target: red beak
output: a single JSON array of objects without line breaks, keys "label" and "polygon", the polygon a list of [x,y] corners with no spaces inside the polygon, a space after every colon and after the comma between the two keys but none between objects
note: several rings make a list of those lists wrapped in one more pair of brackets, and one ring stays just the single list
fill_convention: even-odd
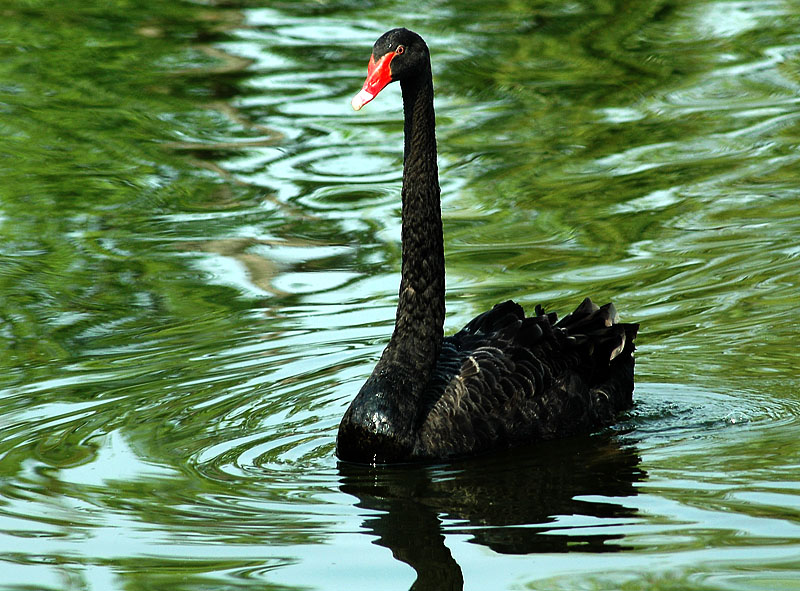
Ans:
[{"label": "red beak", "polygon": [[376,62],[373,54],[368,65],[368,74],[365,82],[360,92],[352,99],[351,104],[354,110],[358,111],[366,104],[372,100],[384,87],[392,81],[390,63],[396,52],[389,52],[383,56]]}]

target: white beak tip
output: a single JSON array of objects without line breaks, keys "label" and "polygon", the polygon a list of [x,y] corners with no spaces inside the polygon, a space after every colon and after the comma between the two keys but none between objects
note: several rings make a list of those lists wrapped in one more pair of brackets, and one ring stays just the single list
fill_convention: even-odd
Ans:
[{"label": "white beak tip", "polygon": [[363,89],[354,96],[351,102],[352,108],[356,111],[360,110],[363,106],[374,98],[374,95]]}]

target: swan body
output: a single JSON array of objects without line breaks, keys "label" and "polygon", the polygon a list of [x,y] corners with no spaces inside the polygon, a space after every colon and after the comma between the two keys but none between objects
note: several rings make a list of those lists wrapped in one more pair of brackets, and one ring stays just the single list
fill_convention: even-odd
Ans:
[{"label": "swan body", "polygon": [[352,100],[353,109],[359,110],[393,80],[401,83],[405,120],[405,141],[402,199],[402,271],[394,333],[373,372],[349,406],[341,422],[337,438],[337,455],[341,460],[373,464],[451,459],[593,431],[612,423],[618,413],[632,405],[634,357],[633,352],[638,325],[620,323],[612,303],[599,307],[587,297],[572,313],[561,319],[537,306],[533,316],[526,317],[520,305],[508,300],[473,319],[459,332],[444,339],[444,257],[436,149],[430,52],[420,36],[406,29],[393,29],[376,40],[363,89]]}]

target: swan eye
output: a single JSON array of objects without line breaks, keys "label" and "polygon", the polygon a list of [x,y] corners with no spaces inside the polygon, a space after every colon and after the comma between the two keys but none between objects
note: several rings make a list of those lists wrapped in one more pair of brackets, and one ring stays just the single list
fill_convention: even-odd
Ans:
[{"label": "swan eye", "polygon": [[405,47],[402,45],[398,45],[396,49],[395,48],[395,53],[399,55],[404,53],[405,51]]}]

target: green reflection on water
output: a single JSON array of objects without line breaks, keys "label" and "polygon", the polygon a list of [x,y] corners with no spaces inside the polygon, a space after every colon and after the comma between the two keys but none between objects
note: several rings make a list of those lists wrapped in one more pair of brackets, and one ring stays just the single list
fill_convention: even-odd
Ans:
[{"label": "green reflection on water", "polygon": [[[9,2],[0,7],[0,479],[0,552],[7,589],[162,588],[408,588],[415,575],[386,549],[408,556],[405,523],[420,524],[420,547],[446,558],[453,579],[480,587],[487,572],[497,587],[776,588],[797,576],[797,404],[796,299],[800,234],[797,180],[800,11],[789,2],[471,2],[367,6],[362,3],[146,2]],[[534,550],[522,558],[490,549],[486,540],[520,535],[476,508],[492,503],[481,466],[367,477],[367,483],[400,483],[387,494],[336,468],[332,453],[337,420],[390,333],[399,269],[398,221],[402,131],[397,91],[355,116],[346,103],[361,82],[371,42],[401,14],[430,41],[434,57],[448,266],[448,328],[453,329],[498,300],[513,297],[530,307],[540,301],[562,313],[584,295],[615,300],[625,319],[642,321],[636,410],[617,435],[648,478],[620,478],[626,492],[553,485],[541,518],[522,524]],[[605,449],[597,440],[570,443],[577,464]],[[542,451],[519,462],[563,470],[564,460]],[[413,499],[416,488],[460,491],[434,499]]]}]

